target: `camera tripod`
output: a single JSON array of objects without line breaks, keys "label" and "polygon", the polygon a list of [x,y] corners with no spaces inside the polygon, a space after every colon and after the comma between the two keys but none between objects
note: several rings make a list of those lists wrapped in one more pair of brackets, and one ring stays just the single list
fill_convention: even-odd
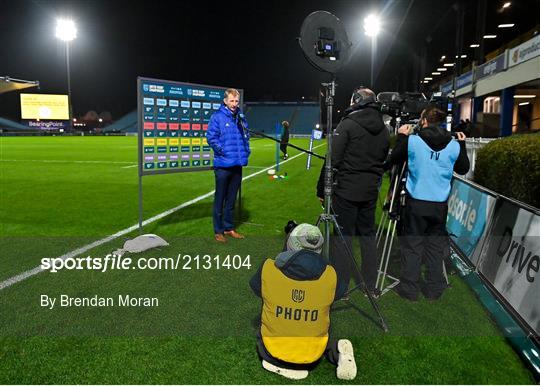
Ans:
[{"label": "camera tripod", "polygon": [[[383,208],[383,213],[376,232],[377,248],[379,246],[386,228],[386,233],[377,277],[376,286],[383,294],[399,284],[399,279],[387,274],[392,248],[397,228],[397,224],[400,220],[401,209],[404,204],[404,197],[403,184],[405,176],[406,164],[403,164],[398,174],[398,166],[394,166],[391,172],[389,196],[387,195]],[[393,281],[389,286],[385,287],[385,281],[387,277]]]},{"label": "camera tripod", "polygon": [[[399,284],[400,280],[397,278],[388,274],[388,266],[390,261],[392,249],[397,231],[397,226],[401,218],[401,214],[406,202],[405,184],[407,177],[407,163],[405,162],[400,168],[396,165],[391,169],[390,188],[389,195],[387,195],[383,208],[383,213],[377,229],[376,235],[377,247],[379,247],[384,235],[383,249],[379,266],[376,284],[376,288],[380,290],[382,295],[384,294]],[[449,282],[445,264],[443,263],[443,275],[448,286]],[[385,282],[387,278],[393,282],[385,287]]]},{"label": "camera tripod", "polygon": [[352,262],[355,270],[356,276],[359,280],[359,284],[346,292],[346,296],[357,289],[361,289],[366,295],[378,316],[381,326],[386,333],[388,328],[372,293],[368,289],[362,274],[350,247],[345,239],[332,208],[332,200],[333,172],[331,160],[332,148],[332,113],[334,102],[335,90],[336,86],[334,75],[331,82],[321,84],[325,89],[325,102],[327,110],[327,149],[326,160],[324,170],[324,212],[319,217],[316,223],[317,228],[324,222],[324,233],[325,239],[323,251],[323,256],[329,261],[331,255],[330,246],[330,226],[332,223],[340,241],[343,245],[348,259]]}]

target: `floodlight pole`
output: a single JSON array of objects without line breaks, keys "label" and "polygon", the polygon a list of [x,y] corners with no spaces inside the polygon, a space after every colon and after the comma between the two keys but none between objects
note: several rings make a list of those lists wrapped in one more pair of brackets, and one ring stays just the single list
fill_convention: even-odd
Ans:
[{"label": "floodlight pole", "polygon": [[69,117],[69,127],[73,132],[73,111],[72,106],[71,85],[70,75],[69,44],[69,40],[66,40],[66,59],[67,75],[68,95]]},{"label": "floodlight pole", "polygon": [[374,87],[374,68],[375,64],[376,44],[376,35],[371,36],[371,61],[370,82],[370,86],[372,90]]}]

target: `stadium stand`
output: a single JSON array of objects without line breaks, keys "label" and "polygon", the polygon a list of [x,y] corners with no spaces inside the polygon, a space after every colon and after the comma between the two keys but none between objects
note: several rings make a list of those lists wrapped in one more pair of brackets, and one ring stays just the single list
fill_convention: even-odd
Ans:
[{"label": "stadium stand", "polygon": [[113,123],[103,128],[101,132],[108,133],[137,133],[137,110],[135,110],[125,115]]},{"label": "stadium stand", "polygon": [[[252,130],[261,132],[267,135],[275,135],[276,131],[276,124],[280,124],[284,120],[290,121],[291,136],[309,136],[315,126],[319,121],[319,105],[315,103],[281,102],[247,102],[245,105],[245,112],[249,125]],[[135,110],[127,114],[113,123],[101,129],[103,133],[137,133],[137,111]]]},{"label": "stadium stand", "polygon": [[29,127],[10,120],[5,118],[0,117],[0,130],[5,131],[35,131],[37,130]]},{"label": "stadium stand", "polygon": [[245,102],[245,112],[250,128],[255,131],[261,132],[267,135],[275,135],[276,131],[276,124],[280,124],[284,119],[290,122],[290,132],[291,136],[309,136],[315,126],[319,121],[320,112],[318,103],[286,102]]}]

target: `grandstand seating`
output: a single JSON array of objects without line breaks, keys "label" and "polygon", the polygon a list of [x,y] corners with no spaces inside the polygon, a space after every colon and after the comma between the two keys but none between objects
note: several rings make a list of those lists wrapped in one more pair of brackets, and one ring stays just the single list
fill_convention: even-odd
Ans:
[{"label": "grandstand seating", "polygon": [[34,131],[37,130],[8,119],[0,117],[0,128],[1,130],[10,131]]},{"label": "grandstand seating", "polygon": [[264,133],[267,135],[275,135],[276,131],[276,124],[280,124],[284,120],[290,121],[290,132],[291,136],[300,135],[311,135],[312,130],[319,121],[319,105],[315,103],[277,102],[246,102],[245,112],[249,125],[252,130]]},{"label": "grandstand seating", "polygon": [[120,133],[133,133],[137,132],[137,109],[123,116],[123,117],[112,123],[101,130],[105,133],[109,133],[113,132]]},{"label": "grandstand seating", "polygon": [[[245,112],[249,125],[250,129],[274,136],[276,133],[276,124],[280,125],[283,120],[290,121],[290,133],[292,136],[299,135],[303,136],[310,135],[314,127],[319,121],[319,105],[315,103],[277,102],[250,102],[246,103]],[[133,133],[137,132],[137,111],[132,111],[113,123],[103,128],[102,132],[107,133]]]}]

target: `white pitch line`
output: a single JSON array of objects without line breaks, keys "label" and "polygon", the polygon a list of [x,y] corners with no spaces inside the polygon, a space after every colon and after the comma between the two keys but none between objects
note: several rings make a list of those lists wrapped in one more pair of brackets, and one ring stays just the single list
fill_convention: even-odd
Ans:
[{"label": "white pitch line", "polygon": [[133,164],[135,165],[131,165],[120,167],[123,168],[131,168],[136,167],[139,165],[137,164]]},{"label": "white pitch line", "polygon": [[[58,257],[63,260],[77,256],[89,250],[106,243],[131,232],[139,228],[137,223],[114,234],[81,247]],[[213,190],[184,203],[143,221],[142,225],[144,226],[161,219],[177,211],[213,195],[215,191]],[[40,265],[30,270],[26,271],[0,282],[0,290],[7,288],[16,283],[20,282],[44,271]],[[275,167],[276,163],[274,165],[253,173],[243,178],[242,181],[247,180]],[[280,163],[283,164],[288,162],[304,154],[305,153],[300,153]],[[314,147],[314,149],[324,145],[325,144],[321,144]]]}]

